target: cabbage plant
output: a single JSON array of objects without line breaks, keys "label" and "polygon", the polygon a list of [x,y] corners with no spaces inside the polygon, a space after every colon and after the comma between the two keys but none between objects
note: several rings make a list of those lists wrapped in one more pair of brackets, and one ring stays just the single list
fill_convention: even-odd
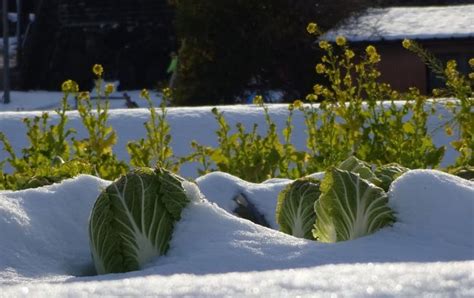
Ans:
[{"label": "cabbage plant", "polygon": [[326,172],[325,177],[321,183],[321,197],[316,201],[314,206],[317,219],[313,229],[314,236],[318,241],[327,242],[334,242],[355,239],[373,233],[381,228],[393,223],[395,219],[393,211],[388,206],[388,197],[384,190],[362,178],[360,174],[334,168]]},{"label": "cabbage plant", "polygon": [[295,181],[289,185],[279,194],[276,212],[276,220],[280,227],[280,231],[300,238],[304,238],[314,240],[312,232],[313,225],[316,219],[316,214],[314,210],[314,204],[320,195],[320,189],[319,191],[320,182],[314,179],[304,178]]},{"label": "cabbage plant", "polygon": [[89,228],[90,245],[97,274],[116,273],[137,270],[156,256],[163,255],[168,250],[175,223],[180,219],[182,211],[189,201],[185,189],[187,181],[182,178],[163,169],[140,168],[135,170],[120,178],[105,189],[99,196],[94,206],[90,217]]}]

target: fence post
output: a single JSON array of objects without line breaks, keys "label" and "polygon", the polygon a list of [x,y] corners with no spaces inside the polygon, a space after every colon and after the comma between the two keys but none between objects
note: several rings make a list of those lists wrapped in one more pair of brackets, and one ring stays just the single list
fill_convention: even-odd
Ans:
[{"label": "fence post", "polygon": [[3,0],[3,73],[4,71],[3,78],[3,86],[4,92],[3,97],[5,105],[6,104],[10,103],[10,82],[9,55],[9,26],[8,21],[9,23],[8,16],[8,0]]},{"label": "fence post", "polygon": [[21,65],[22,61],[22,55],[23,37],[22,33],[23,29],[23,21],[24,17],[22,4],[22,0],[16,0],[17,10],[16,34],[17,39],[16,58],[16,62],[15,66],[18,68]]}]

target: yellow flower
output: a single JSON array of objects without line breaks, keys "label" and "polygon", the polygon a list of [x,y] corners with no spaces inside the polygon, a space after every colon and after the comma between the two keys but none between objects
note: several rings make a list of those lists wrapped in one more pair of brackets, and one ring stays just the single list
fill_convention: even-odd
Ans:
[{"label": "yellow flower", "polygon": [[330,48],[330,44],[328,42],[323,40],[324,41],[320,41],[319,43],[319,47],[322,49],[325,49],[326,50]]},{"label": "yellow flower", "polygon": [[366,52],[369,56],[375,55],[373,54],[377,54],[376,48],[374,46],[370,45],[368,47],[367,45]]},{"label": "yellow flower", "polygon": [[300,100],[295,100],[293,103],[293,107],[299,109],[303,107],[303,102]]},{"label": "yellow flower", "polygon": [[336,39],[336,43],[338,46],[342,46],[346,44],[346,38],[343,36],[337,36]]},{"label": "yellow flower", "polygon": [[474,58],[470,58],[469,61],[469,65],[472,67],[474,67]]},{"label": "yellow flower", "polygon": [[318,74],[322,74],[324,73],[326,69],[324,65],[320,63],[318,63],[315,68],[315,69]]},{"label": "yellow flower", "polygon": [[140,93],[140,97],[146,99],[150,98],[149,97],[149,93],[147,89],[142,89]]},{"label": "yellow flower", "polygon": [[376,48],[374,46],[370,45],[366,47],[366,53],[368,54],[369,58],[369,62],[371,63],[375,63],[380,61],[380,56],[377,52]]},{"label": "yellow flower", "polygon": [[370,56],[369,62],[374,63],[376,63],[380,61],[380,54],[379,56],[376,52],[376,54]]},{"label": "yellow flower", "polygon": [[74,81],[72,81],[72,92],[77,92],[75,93],[79,92],[79,85]]},{"label": "yellow flower", "polygon": [[318,28],[317,24],[315,23],[309,23],[306,28],[308,33],[313,34],[317,32]]},{"label": "yellow flower", "polygon": [[78,99],[81,100],[86,100],[90,99],[90,95],[88,91],[82,91],[84,92],[80,92],[78,96]]},{"label": "yellow flower", "polygon": [[402,45],[405,49],[409,49],[410,48],[412,44],[411,40],[407,39],[404,39],[402,43]]},{"label": "yellow flower", "polygon": [[94,74],[99,77],[102,76],[103,72],[103,68],[102,65],[98,64],[95,64],[92,69]]},{"label": "yellow flower", "polygon": [[457,66],[457,64],[455,60],[449,60],[447,63],[447,68],[456,68]]},{"label": "yellow flower", "polygon": [[347,50],[345,51],[345,55],[348,59],[352,59],[355,55],[353,51],[351,50]]},{"label": "yellow flower", "polygon": [[314,94],[318,95],[322,94],[322,93],[324,89],[325,88],[321,85],[317,84],[313,86],[313,88]]},{"label": "yellow flower", "polygon": [[61,88],[62,92],[70,92],[71,88],[71,82],[72,82],[71,80],[67,80],[62,83]]},{"label": "yellow flower", "polygon": [[316,101],[318,98],[319,97],[315,94],[309,94],[306,96],[306,100],[312,102]]},{"label": "yellow flower", "polygon": [[63,82],[61,86],[61,90],[66,93],[78,92],[79,91],[79,87],[77,83],[75,81],[71,80],[66,80],[68,81]]},{"label": "yellow flower", "polygon": [[253,99],[253,104],[262,106],[263,104],[263,97],[260,95],[256,95]]},{"label": "yellow flower", "polygon": [[171,99],[172,95],[172,89],[168,88],[164,88],[162,91],[163,95],[166,99]]},{"label": "yellow flower", "polygon": [[470,78],[468,79],[474,80],[474,72],[470,72],[472,73],[469,73],[468,77]]},{"label": "yellow flower", "polygon": [[105,93],[108,95],[114,92],[115,88],[113,84],[109,83],[110,84],[106,84],[105,87]]}]

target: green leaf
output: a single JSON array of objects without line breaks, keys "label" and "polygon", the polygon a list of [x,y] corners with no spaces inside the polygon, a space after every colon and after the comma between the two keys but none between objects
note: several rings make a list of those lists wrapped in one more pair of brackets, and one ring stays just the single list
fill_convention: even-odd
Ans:
[{"label": "green leaf", "polygon": [[170,213],[174,220],[180,220],[181,212],[188,203],[188,199],[183,187],[182,183],[186,180],[181,177],[166,170],[161,168],[154,170],[161,186],[159,194],[169,213]]},{"label": "green leaf", "polygon": [[351,156],[340,164],[337,168],[341,170],[349,171],[350,172],[359,174],[362,178],[367,180],[377,185],[381,182],[377,177],[372,171],[369,164],[365,162],[360,160],[353,156]]},{"label": "green leaf", "polygon": [[392,224],[395,219],[393,211],[387,206],[388,198],[384,190],[370,183],[356,174],[346,171],[334,168],[327,172],[324,179],[321,184],[321,195],[314,205],[317,220],[313,232],[316,239],[323,242],[336,242],[354,239],[371,234],[383,227]]},{"label": "green leaf", "polygon": [[388,190],[390,186],[393,181],[404,173],[408,171],[409,169],[402,166],[396,163],[392,163],[376,168],[375,173],[380,180],[382,182],[378,185],[386,191],[388,191]]},{"label": "green leaf", "polygon": [[312,228],[316,218],[316,214],[313,207],[315,202],[319,197],[320,193],[319,187],[321,183],[317,180],[308,178],[304,178],[295,181],[289,185],[279,194],[276,212],[276,220],[280,227],[280,231],[300,238],[304,238],[314,240],[312,232]]},{"label": "green leaf", "polygon": [[141,168],[131,172],[114,182],[101,193],[94,206],[90,217],[89,226],[90,244],[95,265],[98,274],[125,272],[139,269],[153,258],[163,254],[167,251],[175,223],[180,217],[181,212],[189,200],[182,186],[183,179],[159,168],[156,172],[148,168]]}]

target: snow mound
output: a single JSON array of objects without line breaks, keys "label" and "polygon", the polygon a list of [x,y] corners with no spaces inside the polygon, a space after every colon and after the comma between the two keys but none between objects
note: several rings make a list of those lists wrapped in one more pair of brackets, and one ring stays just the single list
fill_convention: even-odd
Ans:
[{"label": "snow mound", "polygon": [[329,244],[299,239],[252,223],[231,214],[231,197],[242,191],[260,208],[268,207],[267,213],[274,213],[277,194],[289,181],[274,181],[270,183],[253,184],[224,173],[213,173],[199,178],[197,182],[202,192],[210,200],[192,201],[182,214],[182,219],[176,226],[168,254],[156,259],[140,271],[98,276],[87,276],[93,274],[87,232],[89,214],[98,193],[111,182],[87,176],[81,176],[56,185],[25,191],[0,193],[0,297],[31,295],[36,297],[79,296],[112,296],[116,295],[137,296],[151,295],[178,296],[292,296],[297,295],[324,296],[330,293],[358,296],[373,294],[409,296],[430,295],[451,296],[472,295],[474,286],[472,271],[474,264],[474,246],[472,241],[474,185],[461,179],[435,171],[410,171],[395,182],[390,192],[391,205],[397,213],[398,222],[392,227],[383,229],[375,234],[351,241]]},{"label": "snow mound", "polygon": [[197,179],[196,182],[204,195],[209,201],[217,204],[218,206],[231,213],[237,208],[237,203],[233,200],[240,194],[246,197],[258,210],[265,218],[272,228],[278,229],[278,225],[276,222],[275,212],[278,193],[293,180],[285,179],[272,179],[260,184],[248,182],[227,173],[219,172],[212,172]]},{"label": "snow mound", "polygon": [[429,170],[414,170],[406,173],[394,182],[389,193],[391,207],[398,212],[396,228],[404,233],[434,241],[474,248],[474,182],[441,172]]},{"label": "snow mound", "polygon": [[81,175],[74,179],[70,179],[51,186],[14,192],[0,192],[0,284],[13,282],[17,279],[27,279],[44,278],[53,280],[67,276],[95,274],[88,244],[88,217],[94,203],[101,190],[107,186],[110,182],[86,175]]}]

